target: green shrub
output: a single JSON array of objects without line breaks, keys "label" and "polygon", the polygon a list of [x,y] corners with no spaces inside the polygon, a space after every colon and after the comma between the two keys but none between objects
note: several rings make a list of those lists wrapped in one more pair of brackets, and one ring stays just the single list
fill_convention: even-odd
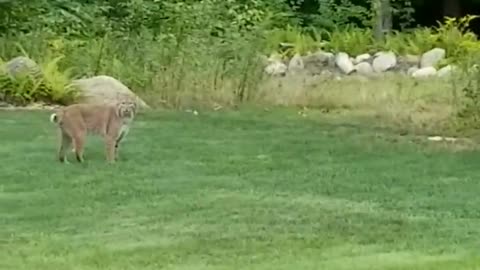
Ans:
[{"label": "green shrub", "polygon": [[399,54],[414,54],[419,55],[433,48],[438,47],[442,48],[446,50],[449,61],[462,61],[470,57],[470,54],[480,51],[480,45],[474,33],[467,29],[471,21],[477,18],[477,16],[468,15],[458,19],[446,17],[443,23],[439,23],[438,27],[432,28],[419,28],[406,32],[395,32],[387,36],[384,43],[380,44],[380,48],[394,51]]},{"label": "green shrub", "polygon": [[386,36],[384,41],[376,44],[376,48],[384,50],[389,50],[395,52],[396,54],[403,55],[408,54],[419,55],[435,47],[437,42],[437,37],[430,28],[417,28],[412,31],[406,32],[401,32],[395,31],[390,34]]},{"label": "green shrub", "polygon": [[[266,48],[265,53],[279,52],[283,57],[290,57],[296,54],[304,55],[310,52],[314,52],[320,49],[324,46],[325,42],[322,42],[319,35],[315,37],[308,34],[302,29],[288,25],[285,29],[278,29],[280,28],[273,29],[267,32],[266,39]],[[280,45],[282,42],[291,46],[286,48],[281,51],[279,51]]]},{"label": "green shrub", "polygon": [[5,70],[3,63],[0,63],[2,67],[0,71],[0,93],[3,100],[9,103],[17,105],[27,105],[34,102],[42,102],[50,104],[69,104],[75,101],[78,96],[78,92],[71,84],[71,77],[68,71],[64,72],[60,71],[57,64],[61,57],[57,57],[49,61],[39,64],[43,73],[39,76],[34,76],[33,74],[23,73],[13,76]]},{"label": "green shrub", "polygon": [[468,15],[459,19],[451,18],[445,18],[445,22],[435,29],[436,31],[437,42],[436,46],[446,49],[448,56],[460,60],[465,60],[465,57],[470,58],[470,54],[475,54],[480,51],[480,45],[474,33],[468,30],[471,21],[480,17],[478,16]]},{"label": "green shrub", "polygon": [[364,29],[355,27],[344,27],[346,28],[338,29],[327,34],[327,38],[326,49],[335,52],[345,52],[352,56],[358,55],[359,54],[371,52],[374,48],[374,44],[373,33],[371,29],[365,28]]},{"label": "green shrub", "polygon": [[292,47],[282,52],[284,56],[290,56],[296,53],[303,54],[321,49],[323,49],[334,52],[345,52],[353,56],[363,53],[371,53],[380,50],[392,51],[400,55],[410,54],[419,55],[427,51],[436,47],[444,48],[447,52],[447,62],[456,62],[469,57],[470,54],[480,50],[480,45],[474,33],[467,29],[471,21],[477,18],[477,16],[470,15],[457,19],[447,18],[435,28],[417,28],[402,32],[398,31],[394,31],[386,36],[384,40],[378,41],[373,38],[373,31],[369,28],[362,28],[351,26],[338,27],[333,31],[327,31],[323,29],[318,29],[311,31],[297,27],[288,26],[284,29],[274,29],[268,32],[267,38],[267,53],[274,51],[278,52],[279,44],[283,42],[291,44]]}]

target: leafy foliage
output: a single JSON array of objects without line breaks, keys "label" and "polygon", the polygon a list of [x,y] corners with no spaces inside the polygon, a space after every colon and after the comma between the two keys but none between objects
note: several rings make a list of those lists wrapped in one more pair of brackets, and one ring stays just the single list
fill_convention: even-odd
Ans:
[{"label": "leafy foliage", "polygon": [[68,73],[59,71],[58,66],[58,61],[62,58],[58,57],[42,65],[42,73],[38,77],[34,74],[26,72],[19,73],[14,75],[9,73],[4,67],[0,71],[0,95],[2,100],[12,104],[22,105],[26,105],[32,102],[39,101],[52,104],[68,104],[75,100],[78,96],[78,91],[70,84],[71,79]]},{"label": "leafy foliage", "polygon": [[279,49],[279,44],[286,43],[287,48],[281,51],[282,56],[286,57],[290,57],[296,54],[304,55],[309,52],[313,52],[323,48],[325,43],[321,41],[321,35],[318,34],[314,35],[309,34],[305,31],[297,27],[292,26],[288,25],[285,29],[273,29],[267,32],[266,44],[266,53],[277,52]]},{"label": "leafy foliage", "polygon": [[336,52],[346,52],[352,55],[356,55],[368,52],[374,48],[374,42],[372,30],[367,28],[347,27],[327,34],[328,38],[328,42],[326,46],[327,49]]}]

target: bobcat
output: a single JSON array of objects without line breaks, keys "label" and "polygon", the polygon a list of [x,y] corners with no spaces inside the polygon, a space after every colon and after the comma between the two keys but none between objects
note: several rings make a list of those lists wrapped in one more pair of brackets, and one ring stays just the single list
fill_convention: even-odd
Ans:
[{"label": "bobcat", "polygon": [[73,148],[78,162],[83,162],[83,150],[87,134],[94,134],[102,136],[104,140],[106,148],[106,158],[108,162],[114,162],[118,157],[118,152],[119,144],[128,132],[131,123],[136,115],[137,110],[135,102],[122,101],[115,104],[78,104],[70,105],[59,110],[55,113],[51,114],[50,121],[58,126],[60,140],[58,152],[58,158],[60,162],[68,162],[66,158],[66,151],[73,144]]}]

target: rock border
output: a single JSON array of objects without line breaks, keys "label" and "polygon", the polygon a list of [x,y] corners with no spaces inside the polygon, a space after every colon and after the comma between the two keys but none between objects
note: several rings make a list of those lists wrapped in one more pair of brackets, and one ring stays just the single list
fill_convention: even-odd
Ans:
[{"label": "rock border", "polygon": [[373,77],[388,72],[392,72],[407,75],[413,78],[446,77],[455,72],[456,66],[450,64],[439,68],[440,64],[446,57],[446,53],[445,49],[439,48],[434,48],[419,56],[417,55],[403,55],[399,56],[391,51],[380,51],[372,55],[368,53],[360,54],[354,57],[350,56],[344,52],[339,52],[335,54],[330,52],[319,51],[302,56],[296,53],[291,59],[283,60],[276,54],[272,54],[270,57],[266,58],[264,72],[270,76],[285,76],[289,74],[295,74],[302,72],[312,75],[320,75],[326,71],[337,74],[346,75],[357,74],[368,77]]}]

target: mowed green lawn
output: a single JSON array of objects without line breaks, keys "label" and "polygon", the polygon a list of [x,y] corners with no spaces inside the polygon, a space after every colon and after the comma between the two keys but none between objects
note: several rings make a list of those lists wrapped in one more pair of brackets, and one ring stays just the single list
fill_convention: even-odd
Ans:
[{"label": "mowed green lawn", "polygon": [[77,164],[71,154],[68,166],[56,162],[56,129],[48,120],[49,112],[10,112],[0,111],[0,268],[12,270],[71,269],[249,269],[295,269],[480,269],[480,153],[472,151],[455,152],[416,143],[383,130],[298,117],[295,113],[221,112],[196,115],[185,113],[150,113],[138,117],[121,149],[122,160],[113,165],[106,165],[102,141],[96,137],[89,137],[84,164]]}]

